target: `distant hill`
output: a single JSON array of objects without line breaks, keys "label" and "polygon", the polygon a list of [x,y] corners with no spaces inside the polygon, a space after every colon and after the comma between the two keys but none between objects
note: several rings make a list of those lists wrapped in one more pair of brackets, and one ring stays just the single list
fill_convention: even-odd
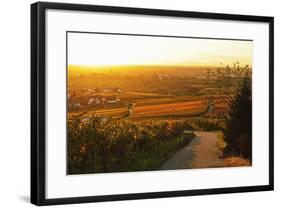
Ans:
[{"label": "distant hill", "polygon": [[163,65],[137,65],[115,66],[87,66],[69,65],[68,68],[68,73],[71,77],[71,75],[90,74],[106,74],[111,73],[109,74],[130,75],[135,75],[140,76],[138,75],[152,74],[173,75],[199,75],[203,73],[206,73],[206,68],[209,68],[207,67],[185,66]]}]

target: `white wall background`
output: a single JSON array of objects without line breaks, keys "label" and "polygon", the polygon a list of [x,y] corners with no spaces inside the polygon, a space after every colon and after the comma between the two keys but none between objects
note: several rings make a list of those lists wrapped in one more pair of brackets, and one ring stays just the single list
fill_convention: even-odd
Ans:
[{"label": "white wall background", "polygon": [[[0,207],[31,207],[34,205],[29,204],[30,146],[30,52],[30,4],[34,2],[29,0],[16,0],[12,1],[2,1],[0,9],[0,58],[0,151]],[[281,123],[281,109],[276,107],[281,105],[281,94],[279,94],[279,90],[281,79],[281,73],[279,70],[281,63],[279,57],[281,53],[280,43],[281,31],[281,15],[280,10],[281,2],[272,0],[257,1],[243,0],[210,0],[144,0],[140,1],[121,0],[117,1],[111,0],[78,0],[72,1],[60,0],[60,2],[67,2],[106,5],[140,7],[195,11],[257,15],[275,16],[275,127],[275,192],[265,192],[230,194],[206,196],[172,198],[128,201],[91,204],[59,206],[63,207],[98,207],[102,208],[111,207],[187,207],[226,207],[230,208],[245,207],[270,207],[281,203],[281,166],[279,161],[281,157],[281,151],[277,151],[281,145],[279,138],[281,137],[281,128],[278,128],[278,124]]]}]

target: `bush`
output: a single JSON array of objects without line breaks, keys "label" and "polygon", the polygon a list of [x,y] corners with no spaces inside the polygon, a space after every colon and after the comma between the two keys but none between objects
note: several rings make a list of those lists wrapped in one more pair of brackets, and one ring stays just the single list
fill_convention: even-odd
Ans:
[{"label": "bush", "polygon": [[251,79],[246,77],[244,80],[242,85],[238,91],[235,98],[233,103],[231,105],[230,113],[226,123],[226,128],[223,130],[224,138],[227,144],[224,150],[224,155],[229,156],[241,156],[251,160],[252,156],[252,109],[251,86]]}]

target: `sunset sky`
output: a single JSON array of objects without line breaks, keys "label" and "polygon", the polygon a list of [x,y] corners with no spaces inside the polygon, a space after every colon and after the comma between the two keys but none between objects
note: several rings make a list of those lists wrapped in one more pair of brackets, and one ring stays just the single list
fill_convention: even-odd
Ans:
[{"label": "sunset sky", "polygon": [[160,37],[117,35],[94,34],[84,33],[68,33],[68,65],[75,65],[99,66],[120,65],[168,65],[191,66],[218,66],[220,62],[225,65],[230,64],[235,61],[239,61],[241,66],[247,64],[252,65],[252,59],[253,41],[222,40],[206,39],[184,38]]}]

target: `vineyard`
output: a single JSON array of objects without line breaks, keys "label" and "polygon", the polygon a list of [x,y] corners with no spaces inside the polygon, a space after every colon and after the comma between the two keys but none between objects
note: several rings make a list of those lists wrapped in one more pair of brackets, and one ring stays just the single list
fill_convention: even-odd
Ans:
[{"label": "vineyard", "polygon": [[[199,116],[205,113],[208,107],[208,99],[199,99],[191,101],[177,101],[166,103],[159,103],[152,103],[148,101],[147,102],[141,101],[143,102],[137,102],[132,114],[130,117],[131,119],[142,118],[165,117],[169,117],[178,116],[182,117]],[[84,113],[84,117],[91,116],[93,113],[99,116],[109,117],[116,118],[123,118],[127,116],[128,112],[128,107],[110,107],[112,108],[98,109],[94,110],[90,110]],[[69,114],[69,116],[78,115],[74,112]]]},{"label": "vineyard", "polygon": [[[142,73],[136,74],[126,68],[123,70],[117,69],[102,71],[91,70],[85,71],[69,71],[67,127],[68,149],[67,174],[74,174],[120,172],[133,171],[158,170],[164,162],[180,149],[187,146],[195,136],[194,131],[220,131],[224,133],[223,141],[227,141],[222,151],[224,156],[233,156],[238,157],[242,154],[246,157],[250,157],[249,144],[243,142],[251,138],[248,133],[234,137],[234,132],[239,132],[242,128],[238,129],[235,127],[246,122],[247,114],[234,125],[236,119],[231,120],[230,113],[235,108],[233,104],[238,95],[238,90],[243,80],[239,68],[218,68],[207,73],[199,67],[190,74],[186,68],[178,68],[154,67],[150,73],[146,66],[141,68]],[[232,165],[236,159],[232,159],[227,166]],[[245,72],[250,68],[244,67]],[[163,71],[157,74],[157,70]],[[240,144],[236,148],[235,144]]]},{"label": "vineyard", "polygon": [[190,131],[194,128],[190,125],[190,121],[156,121],[150,120],[142,121],[116,120],[110,119],[106,120],[102,120],[94,114],[89,121],[83,121],[78,115],[68,120],[68,173],[73,174],[89,173],[112,172],[129,171],[152,170],[159,168],[162,163],[177,150],[183,146],[187,145],[195,135]]},{"label": "vineyard", "polygon": [[192,116],[199,115],[205,111],[206,111],[207,105],[207,100],[199,100],[197,101],[192,101],[175,103],[165,104],[152,105],[148,106],[144,106],[136,107],[133,117],[147,117],[164,116],[175,115],[188,116]]}]

